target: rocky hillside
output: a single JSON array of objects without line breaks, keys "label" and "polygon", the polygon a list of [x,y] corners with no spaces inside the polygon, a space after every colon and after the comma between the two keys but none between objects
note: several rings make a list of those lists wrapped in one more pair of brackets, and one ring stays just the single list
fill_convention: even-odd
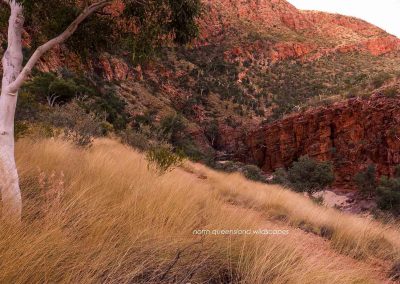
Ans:
[{"label": "rocky hillside", "polygon": [[[339,181],[348,181],[350,175],[369,161],[378,162],[381,173],[389,173],[396,162],[398,142],[392,134],[381,134],[390,130],[387,126],[396,126],[396,118],[388,112],[382,114],[371,112],[374,108],[389,110],[393,108],[393,101],[398,91],[397,81],[400,74],[400,40],[378,28],[359,19],[333,14],[311,11],[300,11],[284,0],[204,0],[204,11],[200,20],[200,36],[192,45],[184,47],[172,46],[158,50],[156,58],[150,62],[139,64],[132,59],[129,52],[115,48],[115,52],[98,54],[94,51],[83,55],[72,52],[64,45],[48,54],[39,66],[39,72],[54,72],[60,78],[83,78],[85,87],[97,92],[101,107],[101,115],[120,130],[128,127],[148,139],[159,139],[159,133],[165,130],[166,118],[175,116],[173,127],[169,127],[168,141],[194,159],[210,160],[231,158],[259,164],[267,172],[281,166],[287,166],[301,155],[307,154],[323,160],[334,158]],[[122,103],[111,110],[107,103],[110,88]],[[112,9],[112,13],[120,13],[124,8],[117,3]],[[18,117],[23,123],[31,119],[30,114]],[[28,34],[25,41],[28,51],[30,40]],[[338,162],[342,154],[349,160]],[[381,92],[379,99],[369,95]]]},{"label": "rocky hillside", "polygon": [[353,51],[363,51],[375,55],[381,55],[399,49],[399,39],[368,23],[359,19],[345,16],[314,11],[302,11],[297,9],[292,5],[284,0],[268,1],[269,0],[255,1],[222,0],[220,1],[206,1],[206,10],[204,18],[203,40],[208,44],[214,44],[217,38],[221,44],[236,43],[232,50],[226,52],[227,60],[240,61],[254,59],[260,63],[274,62],[291,58],[302,58],[306,60],[314,60],[327,55],[337,53],[345,53]]}]

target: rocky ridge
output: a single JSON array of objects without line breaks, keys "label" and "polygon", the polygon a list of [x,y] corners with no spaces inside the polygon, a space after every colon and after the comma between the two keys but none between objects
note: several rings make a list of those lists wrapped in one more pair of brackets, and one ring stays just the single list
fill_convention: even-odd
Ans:
[{"label": "rocky ridge", "polygon": [[[373,55],[379,55],[398,50],[400,46],[400,40],[394,36],[388,34],[382,30],[362,20],[352,17],[315,11],[301,11],[286,1],[282,0],[241,1],[237,0],[221,0],[219,1],[205,1],[208,9],[201,22],[203,27],[200,41],[203,45],[214,43],[216,39],[227,42],[231,34],[235,39],[245,36],[253,37],[249,44],[244,40],[227,53],[227,58],[238,61],[242,61],[252,55],[258,55],[263,54],[273,62],[290,58],[301,58],[305,60],[314,60],[329,54],[339,52],[343,53],[357,51],[368,52]],[[269,34],[269,40],[261,40],[256,38],[264,34]],[[250,30],[249,34],[245,32]]]}]

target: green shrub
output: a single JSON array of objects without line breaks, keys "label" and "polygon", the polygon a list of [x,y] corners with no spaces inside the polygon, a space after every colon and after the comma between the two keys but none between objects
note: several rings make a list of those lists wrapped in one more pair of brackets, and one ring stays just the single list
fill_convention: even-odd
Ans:
[{"label": "green shrub", "polygon": [[242,171],[246,178],[254,181],[265,182],[266,182],[266,178],[263,171],[258,167],[254,165],[247,165],[242,168]]},{"label": "green shrub", "polygon": [[39,115],[38,113],[40,109],[38,103],[52,107],[59,105],[61,106],[71,102],[74,100],[78,102],[79,106],[84,109],[87,113],[94,113],[99,116],[105,117],[106,120],[113,125],[114,129],[119,130],[125,129],[129,119],[129,115],[125,110],[126,103],[116,94],[115,89],[109,86],[89,79],[84,76],[79,76],[66,70],[62,70],[61,74],[37,72],[33,78],[23,86],[20,105],[17,115],[17,119],[30,119],[31,113],[35,117]]},{"label": "green shrub", "polygon": [[183,118],[180,114],[175,113],[167,116],[163,118],[160,124],[159,139],[170,143],[175,145],[184,136],[183,133],[186,127]]},{"label": "green shrub", "polygon": [[394,177],[390,178],[385,176],[381,177],[380,181],[376,183],[376,169],[375,165],[369,165],[367,168],[356,175],[355,180],[359,190],[364,194],[368,194],[370,197],[373,193],[376,198],[378,208],[384,211],[388,211],[395,215],[400,215],[400,166],[397,166]]},{"label": "green shrub", "polygon": [[149,149],[150,143],[149,139],[143,134],[130,128],[128,128],[119,135],[122,137],[122,142],[134,148],[139,150],[144,151]]},{"label": "green shrub", "polygon": [[60,104],[66,103],[77,97],[92,94],[94,91],[84,85],[80,84],[73,78],[65,78],[59,77],[53,73],[38,73],[32,80],[28,82],[24,85],[24,91],[29,93],[35,96],[40,102],[50,104],[48,105],[52,106],[56,104]]},{"label": "green shrub", "polygon": [[134,125],[135,123],[136,128],[140,128],[143,125],[147,125],[151,126],[154,124],[155,116],[157,113],[157,111],[153,110],[149,110],[141,114],[137,115],[133,117]]},{"label": "green shrub", "polygon": [[75,102],[61,106],[56,106],[52,111],[48,113],[47,120],[48,123],[64,130],[64,138],[72,141],[79,146],[90,146],[92,142],[95,137],[103,136],[104,132],[102,121],[93,113],[87,113]]},{"label": "green shrub", "polygon": [[379,185],[377,189],[377,202],[378,208],[382,210],[389,211],[396,215],[400,215],[400,178],[394,178],[382,177],[380,181]]},{"label": "green shrub", "polygon": [[355,175],[354,181],[356,184],[361,193],[370,195],[373,193],[377,186],[376,179],[376,166],[372,164],[367,166],[367,168]]},{"label": "green shrub", "polygon": [[278,183],[291,188],[299,192],[305,192],[312,193],[319,190],[331,185],[334,180],[333,166],[328,162],[319,162],[306,156],[301,156],[298,161],[293,163],[292,167],[290,167],[287,172],[283,169],[279,169],[275,172],[273,182]]},{"label": "green shrub", "polygon": [[192,137],[183,137],[185,138],[181,138],[178,142],[173,145],[188,158],[193,161],[198,162],[206,162],[210,160],[214,155],[215,154],[211,151],[204,150],[200,149]]},{"label": "green shrub", "polygon": [[116,94],[114,90],[108,90],[102,93],[97,93],[95,97],[91,100],[85,101],[82,105],[87,111],[94,112],[98,115],[105,115],[105,119],[110,123],[111,123],[116,130],[121,130],[125,129],[127,124],[129,120],[129,116],[125,109],[126,103]]},{"label": "green shrub", "polygon": [[184,157],[181,153],[174,153],[169,146],[156,146],[149,149],[146,154],[146,159],[148,162],[148,167],[149,169],[153,168],[159,172],[159,174],[163,174],[174,169],[175,167],[179,166],[183,163]]},{"label": "green shrub", "polygon": [[319,189],[322,189],[332,184],[334,180],[334,176],[333,169],[332,165],[328,162],[318,162],[312,159],[307,156],[302,156],[298,161],[293,163],[292,167],[288,170],[288,178],[291,184],[296,191],[305,192],[309,192],[311,193]]},{"label": "green shrub", "polygon": [[271,182],[274,184],[280,184],[284,186],[289,187],[290,186],[290,182],[288,178],[288,174],[286,170],[283,168],[279,168],[277,169],[276,169],[273,175],[273,178]]}]

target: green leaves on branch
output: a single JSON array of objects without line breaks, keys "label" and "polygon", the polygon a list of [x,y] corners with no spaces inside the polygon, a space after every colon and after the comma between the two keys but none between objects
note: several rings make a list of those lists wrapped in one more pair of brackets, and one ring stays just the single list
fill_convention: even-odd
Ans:
[{"label": "green leaves on branch", "polygon": [[[28,94],[34,102],[45,104],[51,107],[60,106],[64,105],[76,99],[81,107],[88,113],[92,112],[104,118],[108,123],[112,124],[115,130],[125,129],[128,119],[128,114],[125,110],[126,103],[120,98],[116,94],[114,89],[89,79],[81,74],[79,75],[69,72],[69,70],[62,70],[63,74],[47,73],[38,72],[32,79],[23,86],[19,103],[26,101],[25,94]],[[33,105],[30,101],[28,105]]]},{"label": "green leaves on branch", "polygon": [[81,82],[79,82],[74,78],[66,78],[60,77],[53,73],[38,73],[32,80],[28,82],[24,85],[23,90],[33,95],[37,98],[39,102],[44,103],[51,97],[54,99],[54,103],[61,104],[69,102],[74,98],[78,98],[85,95],[91,95],[96,92],[91,89]]},{"label": "green leaves on branch", "polygon": [[200,0],[152,0],[146,1],[124,0],[126,6],[123,15],[125,19],[133,20],[137,31],[134,35],[128,38],[124,38],[125,43],[128,43],[129,47],[132,51],[132,61],[135,63],[141,63],[147,60],[156,54],[158,48],[163,44],[171,40],[178,44],[186,44],[198,36],[199,30],[196,21],[201,12],[201,4]]},{"label": "green leaves on branch", "polygon": [[170,31],[174,34],[174,38],[175,42],[182,44],[189,42],[194,38],[198,36],[199,30],[195,20],[200,15],[201,11],[201,5],[200,1],[196,0],[168,0],[171,10],[171,21],[169,25]]},{"label": "green leaves on branch", "polygon": [[[149,0],[145,1],[131,0],[123,0],[125,8],[121,15],[117,15],[106,10],[96,12],[83,22],[75,33],[66,43],[67,47],[79,54],[87,56],[89,53],[105,51],[114,52],[122,52],[127,46],[132,52],[133,63],[140,63],[147,60],[155,54],[157,49],[162,45],[172,41],[179,44],[186,44],[198,35],[198,27],[196,21],[201,11],[201,0]],[[97,2],[93,0],[77,4],[76,0],[19,0],[24,7],[25,25],[27,32],[32,35],[32,52],[40,45],[63,32],[76,17],[81,13],[85,6]]]},{"label": "green leaves on branch", "polygon": [[188,43],[190,41],[198,35],[198,27],[195,21],[201,12],[201,4],[200,0],[150,0],[146,1],[126,0],[124,2],[126,6],[124,12],[124,16],[128,18],[132,18],[136,20],[136,24],[140,30],[148,32],[150,31],[158,31],[153,36],[156,34],[161,35],[168,35],[172,37],[175,42],[182,44]]}]

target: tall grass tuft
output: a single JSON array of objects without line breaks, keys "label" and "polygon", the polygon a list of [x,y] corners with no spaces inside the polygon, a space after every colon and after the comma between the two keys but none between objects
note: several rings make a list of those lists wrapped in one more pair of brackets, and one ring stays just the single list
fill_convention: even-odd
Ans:
[{"label": "tall grass tuft", "polygon": [[[259,185],[247,182],[243,177],[221,175],[206,169],[206,179],[182,169],[176,169],[161,176],[155,172],[147,170],[147,162],[142,155],[114,141],[98,139],[90,149],[83,150],[58,140],[46,140],[36,143],[22,139],[17,144],[17,161],[20,172],[24,203],[24,214],[21,226],[12,228],[0,223],[0,283],[335,283],[374,283],[365,271],[357,267],[343,267],[336,265],[335,260],[323,258],[317,254],[311,257],[305,257],[294,244],[293,236],[241,235],[195,235],[192,230],[235,229],[266,229],[252,214],[244,214],[242,208],[227,205],[222,194],[226,196],[230,190],[236,197],[269,210],[280,205],[292,218],[307,219],[318,212],[311,205],[303,211],[295,203],[296,196],[276,187],[271,187],[271,196]],[[322,223],[339,216],[327,211],[315,222]],[[250,190],[253,185],[261,191]],[[286,197],[290,198],[286,207]],[[342,226],[335,221],[333,225]],[[301,198],[299,203],[306,204]]]}]

